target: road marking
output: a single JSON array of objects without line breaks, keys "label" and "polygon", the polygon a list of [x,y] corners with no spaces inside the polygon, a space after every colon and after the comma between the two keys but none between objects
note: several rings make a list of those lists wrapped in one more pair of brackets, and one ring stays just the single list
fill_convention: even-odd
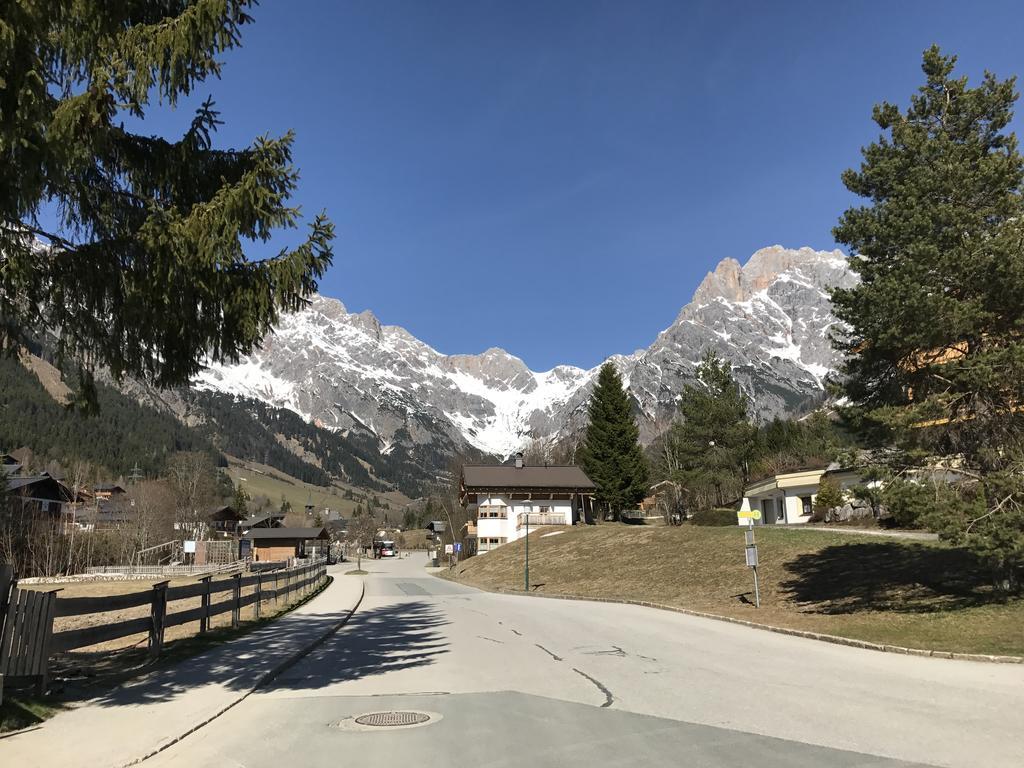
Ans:
[{"label": "road marking", "polygon": [[563,659],[559,656],[554,653],[543,646],[539,644],[534,645],[551,656],[555,661],[562,661]]},{"label": "road marking", "polygon": [[599,706],[605,708],[610,707],[614,700],[611,691],[599,681],[586,673],[574,667],[573,671],[590,681],[605,695],[605,702]]}]

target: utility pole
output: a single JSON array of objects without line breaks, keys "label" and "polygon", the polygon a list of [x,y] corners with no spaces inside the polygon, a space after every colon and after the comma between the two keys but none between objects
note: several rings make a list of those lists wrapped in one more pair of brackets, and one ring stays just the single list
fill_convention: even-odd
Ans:
[{"label": "utility pole", "polygon": [[136,461],[132,469],[128,479],[131,484],[137,483],[142,477],[141,471]]},{"label": "utility pole", "polygon": [[529,580],[529,521],[530,507],[527,507],[525,514],[526,523],[525,532],[525,569],[524,578],[525,580],[524,591],[529,592],[530,583]]}]

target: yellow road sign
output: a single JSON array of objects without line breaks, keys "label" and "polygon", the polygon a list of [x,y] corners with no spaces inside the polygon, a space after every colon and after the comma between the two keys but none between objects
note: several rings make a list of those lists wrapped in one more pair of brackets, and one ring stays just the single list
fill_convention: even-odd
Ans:
[{"label": "yellow road sign", "polygon": [[746,519],[761,520],[761,512],[758,510],[750,510],[746,511],[740,511],[737,516],[741,519]]}]

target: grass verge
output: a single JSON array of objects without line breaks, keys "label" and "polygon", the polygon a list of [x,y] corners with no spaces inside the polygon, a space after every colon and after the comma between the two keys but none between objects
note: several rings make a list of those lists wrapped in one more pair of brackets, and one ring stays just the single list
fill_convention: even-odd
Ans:
[{"label": "grass verge", "polygon": [[[544,530],[530,536],[530,583],[533,592],[648,601],[781,627],[842,636],[865,641],[931,650],[1002,655],[1024,655],[1024,599],[996,600],[981,563],[968,552],[937,543],[836,533],[759,527],[756,532],[760,558],[761,608],[754,608],[753,574],[744,564],[744,536],[741,528],[645,527],[606,524],[567,530],[564,535],[543,537]],[[521,540],[465,562],[443,576],[488,589],[523,590],[524,547]]]},{"label": "grass verge", "polygon": [[5,696],[4,700],[0,707],[0,734],[23,729],[41,723],[59,711],[62,707],[46,700],[28,697]]}]

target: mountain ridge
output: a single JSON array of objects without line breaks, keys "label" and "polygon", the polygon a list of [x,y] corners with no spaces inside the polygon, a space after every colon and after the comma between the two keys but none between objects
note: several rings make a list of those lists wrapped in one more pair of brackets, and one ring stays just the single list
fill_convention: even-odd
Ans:
[{"label": "mountain ridge", "polygon": [[[196,379],[196,387],[245,396],[291,410],[330,429],[373,434],[385,452],[400,444],[409,447],[439,441],[457,448],[462,445],[504,457],[533,439],[553,441],[577,434],[585,424],[585,406],[598,369],[561,365],[537,373],[509,351],[494,346],[481,353],[444,355],[400,326],[382,324],[370,310],[350,314],[340,300],[316,294],[306,309],[285,317],[256,353],[234,365],[211,366]],[[842,252],[774,246],[757,250],[742,266],[736,259],[723,259],[702,281],[672,323],[646,348],[609,357],[627,381],[647,441],[671,421],[682,385],[691,381],[703,350],[711,348],[731,362],[738,380],[751,397],[755,419],[785,414],[823,395],[823,379],[840,360],[828,339],[835,324],[826,290],[832,285],[850,286],[855,279]]]}]

